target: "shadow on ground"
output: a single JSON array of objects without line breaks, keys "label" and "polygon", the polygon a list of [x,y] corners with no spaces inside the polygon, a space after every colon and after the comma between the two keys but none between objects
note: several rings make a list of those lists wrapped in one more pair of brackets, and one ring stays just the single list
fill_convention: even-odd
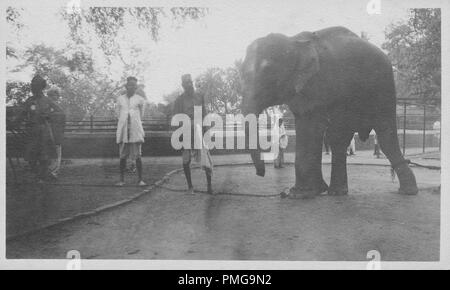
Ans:
[{"label": "shadow on ground", "polygon": [[[136,186],[136,174],[129,171],[125,179],[130,186],[122,187],[115,187],[114,184],[118,182],[119,173],[117,160],[109,159],[105,160],[75,161],[62,167],[60,178],[52,184],[36,184],[35,176],[28,170],[23,160],[17,170],[17,183],[15,183],[11,170],[7,170],[6,201],[6,236],[10,237],[26,233],[44,227],[55,224],[62,219],[69,218],[81,213],[89,212],[106,205],[118,202],[145,189]],[[179,167],[174,164],[156,164],[148,162],[144,164],[144,180],[150,184],[162,178],[166,173]]]}]

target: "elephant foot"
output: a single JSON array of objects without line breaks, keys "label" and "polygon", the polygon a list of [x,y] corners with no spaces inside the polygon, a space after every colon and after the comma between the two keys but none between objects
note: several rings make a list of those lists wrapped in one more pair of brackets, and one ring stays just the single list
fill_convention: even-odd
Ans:
[{"label": "elephant foot", "polygon": [[412,171],[406,163],[399,165],[395,170],[397,174],[400,183],[400,187],[398,191],[399,194],[406,195],[414,195],[418,194],[418,189],[415,177]]},{"label": "elephant foot", "polygon": [[317,190],[312,190],[300,189],[293,187],[289,190],[288,198],[293,199],[310,199],[320,194]]},{"label": "elephant foot", "polygon": [[346,186],[337,187],[333,186],[330,186],[328,190],[327,194],[331,196],[341,196],[348,195],[348,187]]},{"label": "elephant foot", "polygon": [[318,188],[307,188],[297,187],[295,186],[289,189],[289,191],[288,198],[293,199],[308,199],[313,198],[328,190],[328,186],[324,183]]},{"label": "elephant foot", "polygon": [[417,195],[419,190],[418,189],[417,187],[411,186],[409,187],[400,187],[398,191],[399,194],[406,195]]}]

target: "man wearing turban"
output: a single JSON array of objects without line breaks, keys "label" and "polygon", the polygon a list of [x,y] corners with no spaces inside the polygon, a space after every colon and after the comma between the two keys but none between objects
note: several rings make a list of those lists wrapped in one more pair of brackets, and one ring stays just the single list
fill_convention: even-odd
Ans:
[{"label": "man wearing turban", "polygon": [[[182,159],[183,167],[187,182],[189,192],[194,194],[193,183],[192,185],[190,165],[192,160],[198,163],[200,163],[206,174],[207,184],[207,191],[211,194],[213,193],[211,180],[213,164],[209,151],[204,147],[203,136],[203,129],[202,124],[194,124],[194,106],[202,106],[202,117],[205,117],[205,108],[203,102],[203,98],[195,92],[192,80],[190,74],[184,74],[181,79],[184,92],[176,100],[174,106],[174,114],[185,114],[190,117],[191,125],[191,148],[182,148]],[[195,138],[200,138],[203,149],[194,148]],[[202,127],[196,132],[200,132],[201,136],[193,136],[195,125]]]}]

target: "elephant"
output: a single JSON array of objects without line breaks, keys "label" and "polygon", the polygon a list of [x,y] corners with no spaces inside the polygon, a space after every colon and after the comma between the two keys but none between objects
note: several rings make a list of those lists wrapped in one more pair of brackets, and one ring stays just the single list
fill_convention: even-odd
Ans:
[{"label": "elephant", "polygon": [[[295,164],[295,184],[289,191],[289,196],[296,198],[308,198],[324,193],[334,196],[348,194],[346,149],[356,132],[361,140],[367,140],[372,129],[376,132],[380,146],[398,177],[400,185],[398,193],[412,195],[418,192],[415,176],[401,152],[397,135],[396,118],[396,92],[392,65],[386,54],[379,48],[344,27],[330,27],[313,32],[303,32],[291,37],[273,33],[252,42],[248,47],[241,68],[242,88],[243,92],[242,109],[243,115],[252,114],[259,115],[262,111],[271,106],[286,104],[292,112],[295,118],[296,141]],[[325,131],[332,150],[330,186],[324,181],[322,173],[322,144]],[[265,165],[258,145],[258,149],[249,149],[258,176],[265,176]]]}]

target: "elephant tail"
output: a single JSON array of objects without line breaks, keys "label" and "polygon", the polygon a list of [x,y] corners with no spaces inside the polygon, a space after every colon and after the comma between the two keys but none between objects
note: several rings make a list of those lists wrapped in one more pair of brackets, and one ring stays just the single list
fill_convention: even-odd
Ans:
[{"label": "elephant tail", "polygon": [[360,140],[364,142],[369,138],[370,133],[372,130],[372,128],[360,128],[358,131],[358,135]]}]

